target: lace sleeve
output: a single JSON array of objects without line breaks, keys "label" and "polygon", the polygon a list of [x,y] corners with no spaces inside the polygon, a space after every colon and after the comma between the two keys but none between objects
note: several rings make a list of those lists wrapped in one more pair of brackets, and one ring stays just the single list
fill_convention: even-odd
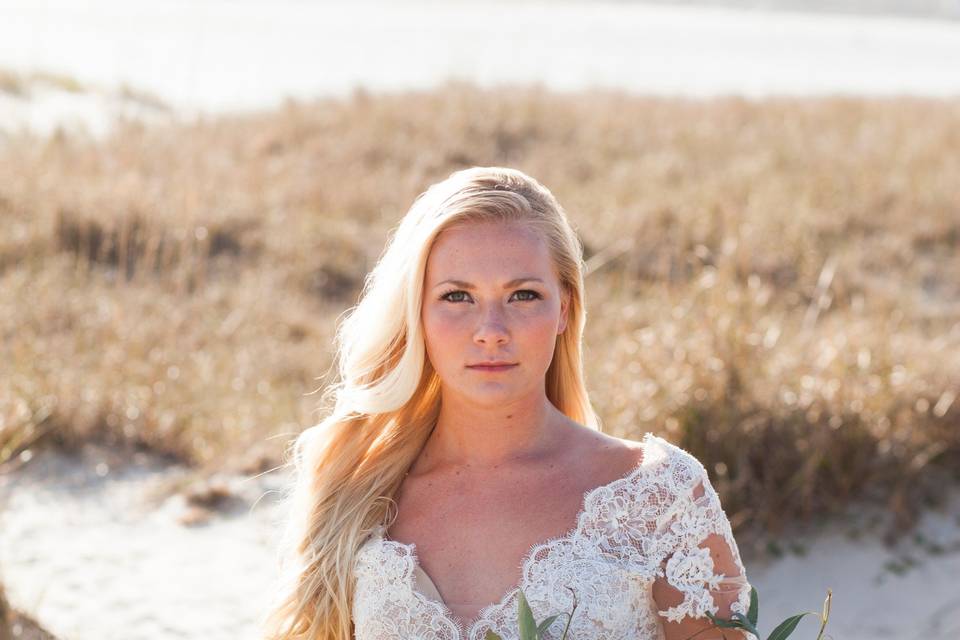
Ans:
[{"label": "lace sleeve", "polygon": [[[710,625],[705,613],[728,618],[734,611],[746,615],[749,605],[751,587],[747,580],[730,524],[704,468],[692,455],[684,452],[682,463],[674,472],[678,494],[671,508],[664,515],[660,523],[662,548],[666,550],[653,587],[653,595],[668,638],[688,636],[690,631],[698,630]],[[744,631],[724,630],[727,638],[750,638]]]}]

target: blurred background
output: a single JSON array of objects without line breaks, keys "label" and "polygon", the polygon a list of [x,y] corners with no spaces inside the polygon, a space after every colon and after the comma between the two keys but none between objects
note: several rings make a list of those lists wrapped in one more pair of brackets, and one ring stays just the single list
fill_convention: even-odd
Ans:
[{"label": "blurred background", "polygon": [[[586,379],[606,432],[633,439],[651,431],[694,453],[706,466],[735,531],[747,572],[760,594],[760,629],[768,632],[787,615],[819,608],[833,589],[829,634],[838,639],[960,637],[960,299],[960,0],[780,0],[567,2],[220,0],[170,1],[0,2],[0,638],[113,639],[254,638],[272,581],[284,448],[299,431],[319,421],[318,397],[331,378],[332,339],[338,318],[352,306],[390,231],[423,188],[468,165],[505,165],[527,172],[553,190],[582,236],[587,258]],[[814,638],[819,625],[808,617],[793,637]]]}]

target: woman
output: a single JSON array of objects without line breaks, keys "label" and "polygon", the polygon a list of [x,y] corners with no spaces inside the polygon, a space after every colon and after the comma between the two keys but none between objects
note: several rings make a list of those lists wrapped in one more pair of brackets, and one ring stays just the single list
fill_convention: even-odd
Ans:
[{"label": "woman", "polygon": [[[479,639],[490,629],[505,639],[518,638],[517,605],[521,588],[537,620],[571,611],[568,639],[742,638],[741,632],[712,628],[707,612],[727,618],[732,612],[746,613],[750,588],[726,517],[702,465],[688,453],[649,433],[640,442],[602,434],[583,381],[581,342],[585,319],[581,246],[561,206],[544,186],[516,169],[477,167],[456,172],[417,197],[367,280],[359,302],[337,330],[340,381],[331,388],[336,400],[331,416],[299,437],[293,447],[298,481],[290,494],[281,590],[266,622],[270,638],[311,638],[336,640]],[[560,639],[568,618],[560,614],[543,636]]]}]

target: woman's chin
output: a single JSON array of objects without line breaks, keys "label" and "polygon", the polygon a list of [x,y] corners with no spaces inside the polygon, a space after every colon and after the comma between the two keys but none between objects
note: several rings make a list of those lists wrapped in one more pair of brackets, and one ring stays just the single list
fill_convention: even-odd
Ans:
[{"label": "woman's chin", "polygon": [[475,385],[464,393],[465,397],[474,404],[488,406],[491,408],[497,408],[522,398],[524,394],[514,385],[509,385],[498,383],[489,382],[484,384]]}]

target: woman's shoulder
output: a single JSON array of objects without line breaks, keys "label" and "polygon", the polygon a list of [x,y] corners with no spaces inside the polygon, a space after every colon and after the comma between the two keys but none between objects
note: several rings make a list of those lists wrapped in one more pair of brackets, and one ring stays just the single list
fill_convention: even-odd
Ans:
[{"label": "woman's shoulder", "polygon": [[679,489],[690,489],[705,481],[709,484],[709,478],[706,469],[700,460],[687,450],[665,438],[649,431],[638,439],[628,438],[615,438],[624,449],[630,451],[635,458],[637,468],[645,468],[655,470],[654,476],[661,481],[667,481]]},{"label": "woman's shoulder", "polygon": [[646,432],[637,437],[619,437],[580,425],[575,428],[576,444],[570,448],[579,459],[592,458],[596,466],[633,471],[646,468],[660,470],[684,488],[689,488],[707,476],[706,470],[700,460],[691,453],[667,439],[652,432]]},{"label": "woman's shoulder", "polygon": [[633,469],[642,462],[644,447],[643,443],[627,438],[621,438],[570,421],[573,428],[573,435],[565,444],[565,455],[572,461],[589,462],[589,466],[601,469]]},{"label": "woman's shoulder", "polygon": [[645,454],[652,460],[668,459],[690,465],[702,466],[698,459],[691,453],[667,439],[652,432],[645,432],[637,437],[618,437],[597,432],[608,444],[608,446],[617,448],[623,451],[631,451],[639,463]]}]

